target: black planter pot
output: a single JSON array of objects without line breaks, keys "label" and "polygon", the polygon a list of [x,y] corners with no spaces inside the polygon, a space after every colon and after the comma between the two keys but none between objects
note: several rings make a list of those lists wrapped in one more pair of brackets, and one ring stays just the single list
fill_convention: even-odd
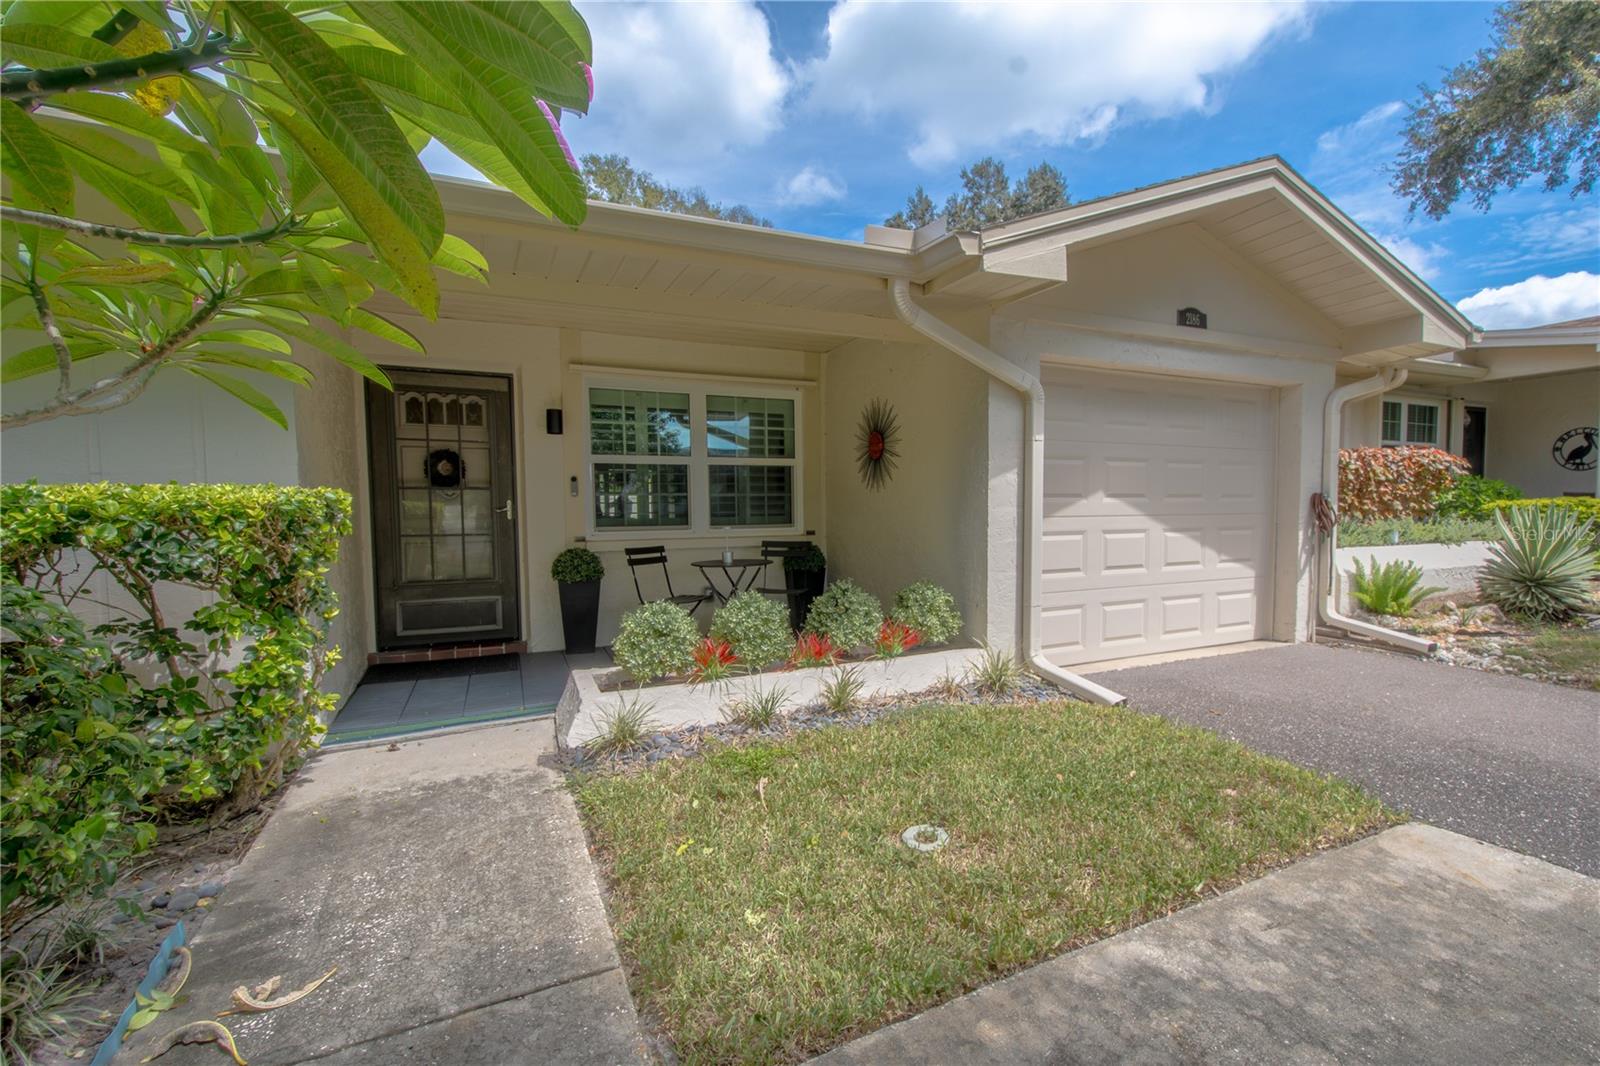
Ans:
[{"label": "black planter pot", "polygon": [[565,650],[569,654],[587,654],[595,651],[599,602],[600,580],[582,582],[558,582]]},{"label": "black planter pot", "polygon": [[826,569],[790,572],[786,574],[788,589],[787,595],[791,626],[797,632],[802,630],[813,601],[824,590]]}]

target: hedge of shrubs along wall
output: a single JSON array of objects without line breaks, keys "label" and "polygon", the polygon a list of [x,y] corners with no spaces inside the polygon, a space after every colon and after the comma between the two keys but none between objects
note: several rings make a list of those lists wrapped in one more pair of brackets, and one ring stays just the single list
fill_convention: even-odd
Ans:
[{"label": "hedge of shrubs along wall", "polygon": [[1342,519],[1364,520],[1388,518],[1427,518],[1436,514],[1439,498],[1468,467],[1467,460],[1433,447],[1406,446],[1402,447],[1366,447],[1341,450],[1339,454],[1339,512]]},{"label": "hedge of shrubs along wall", "polygon": [[[151,842],[158,820],[248,805],[280,780],[283,769],[321,730],[320,717],[336,700],[318,686],[339,653],[325,642],[338,603],[325,577],[351,524],[350,496],[338,490],[268,486],[79,484],[45,486],[29,484],[0,487],[0,566],[3,570],[5,642],[0,647],[4,716],[0,731],[4,840],[0,847],[0,883],[7,929],[54,901],[115,879],[119,860]],[[106,583],[108,577],[115,600],[95,606],[111,619],[87,629],[69,608],[98,600]],[[173,586],[199,591],[206,602],[185,619],[168,616]]]}]

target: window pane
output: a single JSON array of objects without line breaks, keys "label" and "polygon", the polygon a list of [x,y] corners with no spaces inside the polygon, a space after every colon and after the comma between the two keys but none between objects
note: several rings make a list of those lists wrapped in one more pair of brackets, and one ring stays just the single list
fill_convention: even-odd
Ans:
[{"label": "window pane", "polygon": [[1384,401],[1382,407],[1382,422],[1381,439],[1385,441],[1398,441],[1402,439],[1401,429],[1403,405],[1399,402],[1389,401]]},{"label": "window pane", "polygon": [[792,468],[788,466],[741,466],[711,465],[709,469],[711,524],[718,526],[786,526],[793,523],[792,490]]},{"label": "window pane", "polygon": [[1406,439],[1408,443],[1423,444],[1438,444],[1438,422],[1439,408],[1431,405],[1407,405],[1407,432]]},{"label": "window pane", "polygon": [[791,399],[707,395],[707,434],[709,454],[716,457],[793,458],[795,453],[795,402]]},{"label": "window pane", "polygon": [[591,453],[607,455],[688,455],[690,451],[689,394],[635,390],[595,388],[590,390]]},{"label": "window pane", "polygon": [[596,528],[653,527],[680,527],[689,525],[688,469],[686,465],[626,464],[602,463],[594,466],[594,515]]}]

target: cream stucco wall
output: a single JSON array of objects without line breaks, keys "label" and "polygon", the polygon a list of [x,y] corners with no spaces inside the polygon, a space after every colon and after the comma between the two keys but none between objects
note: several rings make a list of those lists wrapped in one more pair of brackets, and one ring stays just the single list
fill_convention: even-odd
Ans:
[{"label": "cream stucco wall", "polygon": [[[917,581],[934,581],[954,594],[971,637],[989,638],[989,614],[1001,606],[988,600],[986,547],[991,530],[991,515],[985,506],[990,458],[987,437],[989,378],[947,351],[933,346],[856,340],[826,355],[822,409],[825,428],[829,579],[848,578],[877,595],[888,610],[898,589]],[[899,457],[892,478],[879,490],[868,489],[857,470],[857,427],[866,405],[878,397],[891,404],[899,425]]]},{"label": "cream stucco wall", "polygon": [[[1599,368],[1508,380],[1425,384],[1411,383],[1383,397],[1426,399],[1442,402],[1445,434],[1442,443],[1452,450],[1460,450],[1462,407],[1483,405],[1487,411],[1485,475],[1507,481],[1531,496],[1559,496],[1566,493],[1600,494],[1600,470],[1569,471],[1555,462],[1551,449],[1557,437],[1569,429],[1600,425],[1600,372]],[[1340,440],[1344,447],[1374,446],[1380,443],[1381,398],[1356,402],[1348,406]]]}]

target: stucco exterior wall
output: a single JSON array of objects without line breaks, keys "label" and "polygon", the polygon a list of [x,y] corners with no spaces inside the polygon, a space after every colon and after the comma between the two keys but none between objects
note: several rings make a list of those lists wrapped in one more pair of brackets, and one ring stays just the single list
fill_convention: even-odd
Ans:
[{"label": "stucco exterior wall", "polygon": [[[990,612],[1003,607],[988,600],[987,576],[992,517],[985,505],[991,472],[988,439],[989,382],[986,375],[937,346],[857,340],[825,356],[823,402],[829,579],[849,578],[881,598],[887,611],[897,590],[920,579],[935,582],[954,594],[971,637],[989,638]],[[899,457],[893,476],[880,490],[868,489],[857,471],[857,427],[865,406],[877,397],[892,405],[900,428]]]},{"label": "stucco exterior wall", "polygon": [[[1505,380],[1440,384],[1410,384],[1384,396],[1388,398],[1420,398],[1440,401],[1444,404],[1445,446],[1457,451],[1461,445],[1462,406],[1481,405],[1487,409],[1487,429],[1484,464],[1486,476],[1506,480],[1530,496],[1558,496],[1568,493],[1600,494],[1600,470],[1567,471],[1553,459],[1552,446],[1559,435],[1570,429],[1600,425],[1600,372],[1600,368]],[[1341,437],[1343,447],[1373,446],[1380,443],[1380,398],[1373,398],[1348,405]]]}]

